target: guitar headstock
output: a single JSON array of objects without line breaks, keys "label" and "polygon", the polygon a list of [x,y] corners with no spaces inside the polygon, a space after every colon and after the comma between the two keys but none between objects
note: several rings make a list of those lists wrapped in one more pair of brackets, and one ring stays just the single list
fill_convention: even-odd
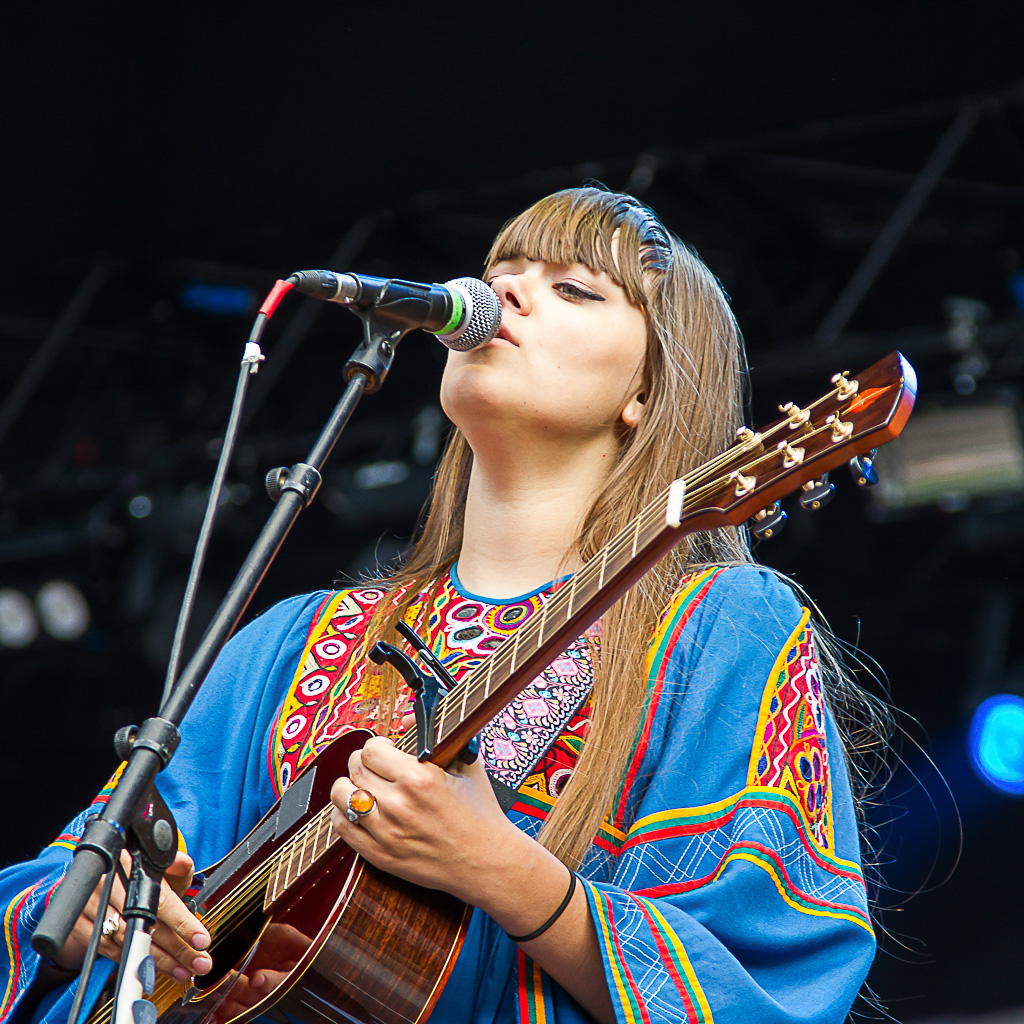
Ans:
[{"label": "guitar headstock", "polygon": [[[786,415],[759,431],[740,428],[737,442],[719,457],[687,476],[683,515],[690,529],[732,524],[739,525],[805,484],[807,507],[824,502],[831,490],[825,475],[839,465],[866,454],[897,437],[911,414],[918,386],[913,368],[899,352],[893,352],[855,377],[845,372],[832,377],[832,389],[810,404],[801,407],[790,402],[779,409]],[[754,533],[771,536],[770,529],[759,530],[755,521]]]}]

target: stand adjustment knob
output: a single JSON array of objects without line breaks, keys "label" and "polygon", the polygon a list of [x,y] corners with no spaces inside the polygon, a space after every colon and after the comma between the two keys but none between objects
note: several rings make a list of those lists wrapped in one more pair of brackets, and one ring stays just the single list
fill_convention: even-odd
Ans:
[{"label": "stand adjustment knob", "polygon": [[265,479],[265,488],[268,495],[272,501],[276,503],[280,498],[283,491],[283,485],[287,479],[288,473],[288,467],[277,467],[267,472]]},{"label": "stand adjustment knob", "polygon": [[122,760],[127,760],[131,750],[139,731],[137,725],[123,726],[115,732],[114,741],[114,746],[117,756]]}]

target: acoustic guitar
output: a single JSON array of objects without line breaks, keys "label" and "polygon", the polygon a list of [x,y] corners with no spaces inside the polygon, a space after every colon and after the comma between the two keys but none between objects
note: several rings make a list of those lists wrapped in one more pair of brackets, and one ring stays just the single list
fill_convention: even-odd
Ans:
[{"label": "acoustic guitar", "polygon": [[[208,870],[196,912],[211,933],[213,972],[185,986],[161,975],[152,996],[160,1024],[275,1022],[282,1024],[416,1024],[428,1018],[459,954],[472,908],[443,892],[424,889],[380,871],[356,855],[331,830],[329,793],[335,778],[347,773],[348,757],[371,735],[359,729],[336,739],[296,778],[279,802],[232,852]],[[898,436],[911,412],[916,392],[915,371],[899,353],[892,353],[855,377],[837,373],[828,392],[806,407],[782,406],[783,417],[760,432],[741,427],[736,442],[723,453],[672,484],[545,603],[542,610],[444,696],[437,715],[429,760],[443,767],[450,765],[490,720],[653,565],[690,533],[751,521],[756,535],[771,534],[779,517],[778,499],[802,487],[805,508],[822,503],[829,493],[828,472],[850,460],[859,483],[870,482],[872,450]],[[247,980],[260,970],[278,971],[281,981],[270,995],[250,990]],[[109,1000],[93,1011],[88,1024],[109,1024],[112,1006]],[[397,745],[412,754],[420,749],[414,728]]]}]

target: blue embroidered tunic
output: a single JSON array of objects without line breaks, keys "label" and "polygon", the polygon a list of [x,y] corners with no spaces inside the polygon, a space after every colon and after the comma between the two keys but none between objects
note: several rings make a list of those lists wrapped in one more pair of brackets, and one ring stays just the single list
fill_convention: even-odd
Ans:
[{"label": "blue embroidered tunic", "polygon": [[[871,966],[874,944],[860,865],[857,829],[841,744],[825,704],[807,613],[772,574],[753,566],[705,571],[685,580],[657,628],[647,656],[649,684],[645,713],[619,795],[581,868],[619,1022],[714,1022],[725,1024],[840,1024]],[[372,720],[377,707],[366,695],[357,661],[368,642],[361,630],[382,592],[365,589],[333,595],[321,593],[282,601],[229,642],[184,723],[182,747],[157,782],[198,865],[211,864],[235,845],[270,807],[293,776],[337,730]],[[482,748],[491,773],[518,790],[509,818],[532,835],[539,830],[586,740],[591,638],[581,640],[488,727]],[[587,1021],[579,1005],[478,910],[455,968],[430,1019],[431,1024]],[[39,1001],[28,992],[41,963],[28,940],[64,871],[84,822],[84,813],[33,861],[0,872],[6,979],[0,982],[0,1021],[65,1021],[76,982],[51,990]],[[500,603],[465,593],[455,576],[422,602],[417,612],[435,650],[458,675],[475,665],[549,597],[552,588]],[[102,960],[89,997],[93,1001],[114,966]],[[558,739],[544,754],[543,737]]]}]

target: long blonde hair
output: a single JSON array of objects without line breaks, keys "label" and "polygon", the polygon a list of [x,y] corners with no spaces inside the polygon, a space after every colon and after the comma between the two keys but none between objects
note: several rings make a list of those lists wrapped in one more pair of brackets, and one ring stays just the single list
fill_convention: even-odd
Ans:
[{"label": "long blonde hair", "polygon": [[[616,460],[603,491],[584,518],[576,543],[579,558],[588,561],[671,482],[715,456],[731,443],[741,419],[744,360],[741,336],[722,287],[696,254],[665,230],[651,210],[632,197],[592,187],[565,190],[544,198],[505,225],[496,238],[486,261],[487,270],[500,261],[516,257],[565,264],[579,263],[610,276],[644,314],[647,325],[643,415],[636,429],[622,431]],[[663,560],[604,616],[592,698],[590,733],[574,773],[540,833],[538,840],[572,868],[578,867],[619,789],[636,737],[647,691],[643,655],[660,617],[684,573],[700,565],[750,562],[745,530],[726,528],[692,536]],[[460,430],[454,429],[438,466],[422,529],[401,569],[387,581],[394,599],[382,602],[369,634],[391,639],[406,602],[400,598],[436,588],[459,554],[473,453]],[[394,707],[398,678],[388,669],[380,676],[382,710]],[[392,714],[382,713],[381,729],[386,732]]]}]

